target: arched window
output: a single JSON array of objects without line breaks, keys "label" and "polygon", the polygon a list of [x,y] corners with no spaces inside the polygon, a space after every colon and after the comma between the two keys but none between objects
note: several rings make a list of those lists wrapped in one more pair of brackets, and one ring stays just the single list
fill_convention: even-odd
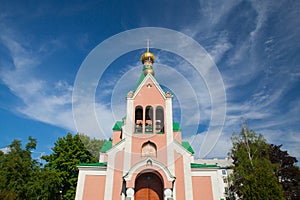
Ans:
[{"label": "arched window", "polygon": [[164,132],[164,111],[163,107],[159,106],[156,109],[155,123],[156,131],[157,132],[165,133]]},{"label": "arched window", "polygon": [[142,152],[142,157],[156,157],[157,155],[157,149],[156,145],[152,142],[149,141],[145,143],[142,145],[141,154]]},{"label": "arched window", "polygon": [[136,106],[135,111],[135,132],[142,133],[143,131],[143,108],[140,106]]},{"label": "arched window", "polygon": [[146,107],[145,126],[145,132],[149,132],[147,133],[153,132],[153,110],[152,106],[148,106]]}]

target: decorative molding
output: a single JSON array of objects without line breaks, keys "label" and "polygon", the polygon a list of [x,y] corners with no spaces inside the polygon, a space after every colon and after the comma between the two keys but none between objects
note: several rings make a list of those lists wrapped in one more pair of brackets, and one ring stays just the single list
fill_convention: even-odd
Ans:
[{"label": "decorative molding", "polygon": [[[157,168],[162,170],[167,178],[168,181],[174,181],[176,177],[173,175],[171,173],[165,165],[157,161],[152,159],[153,158],[148,158],[140,162],[135,164],[128,172],[124,177],[123,175],[124,180],[127,181],[131,181],[133,175],[138,169],[146,166],[153,167],[157,167]],[[151,166],[149,166],[149,163],[151,163]]]}]

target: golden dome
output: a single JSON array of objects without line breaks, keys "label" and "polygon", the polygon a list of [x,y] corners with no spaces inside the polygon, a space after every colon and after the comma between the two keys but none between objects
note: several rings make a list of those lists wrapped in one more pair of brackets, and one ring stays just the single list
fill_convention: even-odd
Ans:
[{"label": "golden dome", "polygon": [[153,64],[155,60],[155,56],[150,52],[148,51],[144,53],[141,57],[141,58],[143,65],[146,60],[151,60],[151,61]]},{"label": "golden dome", "polygon": [[149,73],[151,73],[154,77],[154,70],[152,68],[148,68],[144,70],[144,74],[145,76]]}]

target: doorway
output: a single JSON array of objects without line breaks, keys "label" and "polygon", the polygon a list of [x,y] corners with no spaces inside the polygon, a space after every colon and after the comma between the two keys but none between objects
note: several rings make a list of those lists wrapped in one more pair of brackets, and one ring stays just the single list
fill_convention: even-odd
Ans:
[{"label": "doorway", "polygon": [[163,183],[161,178],[156,174],[151,172],[146,172],[148,173],[143,173],[136,178],[135,185],[135,194],[134,199],[137,200],[163,200]]}]

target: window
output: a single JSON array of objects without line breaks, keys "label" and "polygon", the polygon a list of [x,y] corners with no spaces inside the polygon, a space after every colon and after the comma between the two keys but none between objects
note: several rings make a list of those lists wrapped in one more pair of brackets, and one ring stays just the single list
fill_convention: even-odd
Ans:
[{"label": "window", "polygon": [[225,176],[227,175],[227,171],[224,169],[222,169],[222,175]]},{"label": "window", "polygon": [[135,132],[142,133],[143,131],[143,108],[141,106],[137,106],[135,109]]},{"label": "window", "polygon": [[163,134],[164,130],[164,112],[163,107],[159,106],[156,109],[155,122],[156,132],[162,132]]},{"label": "window", "polygon": [[145,143],[142,146],[142,151],[141,149],[142,157],[156,157],[157,155],[157,149],[155,144],[149,141]]},{"label": "window", "polygon": [[149,132],[147,133],[153,132],[153,110],[152,106],[148,106],[146,107],[145,126],[145,132]]}]

